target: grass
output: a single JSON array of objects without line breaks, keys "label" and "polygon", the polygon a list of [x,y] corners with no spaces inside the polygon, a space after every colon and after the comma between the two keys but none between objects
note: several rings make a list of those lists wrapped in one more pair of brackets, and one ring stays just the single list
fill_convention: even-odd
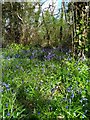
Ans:
[{"label": "grass", "polygon": [[90,77],[89,73],[90,71],[88,61],[88,59],[84,61],[76,60],[71,57],[70,56],[68,52],[67,55],[62,54],[57,50],[47,50],[35,47],[31,47],[29,46],[25,47],[21,45],[12,44],[11,46],[5,49],[3,49],[2,56],[2,84],[1,82],[2,87],[1,94],[2,99],[1,100],[2,104],[0,105],[1,109],[1,114],[0,119],[11,120],[15,119],[22,120],[56,120],[60,118],[60,117],[64,119],[65,120],[75,119],[76,120],[80,119],[89,120],[90,118]]}]

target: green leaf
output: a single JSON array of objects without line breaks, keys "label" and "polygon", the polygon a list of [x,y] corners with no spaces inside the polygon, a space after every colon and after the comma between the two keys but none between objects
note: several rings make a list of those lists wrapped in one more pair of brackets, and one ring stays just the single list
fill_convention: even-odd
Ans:
[{"label": "green leaf", "polygon": [[79,38],[81,41],[82,36],[80,33]]}]

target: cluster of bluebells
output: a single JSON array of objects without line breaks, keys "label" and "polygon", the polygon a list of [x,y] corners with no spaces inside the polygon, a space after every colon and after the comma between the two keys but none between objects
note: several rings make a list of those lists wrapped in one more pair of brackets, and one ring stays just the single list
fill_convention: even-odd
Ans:
[{"label": "cluster of bluebells", "polygon": [[70,98],[73,99],[75,95],[74,92],[73,88],[71,87],[73,86],[69,86],[66,90],[69,95],[70,93]]},{"label": "cluster of bluebells", "polygon": [[[88,97],[83,96],[83,90],[79,89],[80,88],[76,88],[74,89],[71,84],[67,89],[66,87],[66,95],[67,93],[66,97],[63,98],[63,101],[67,103],[68,101],[68,105],[66,105],[66,109],[69,109],[69,104],[73,104],[73,100],[75,103],[77,98],[77,103],[78,101],[79,105],[81,105],[82,109],[85,109],[83,110],[84,112],[83,116],[84,118],[88,111],[87,109],[88,103],[89,102],[87,98]],[[74,99],[75,97],[75,101]]]},{"label": "cluster of bluebells", "polygon": [[10,86],[4,82],[2,82],[2,87],[5,87],[8,92],[10,90]]},{"label": "cluster of bluebells", "polygon": [[[3,53],[3,57],[6,59],[10,60],[12,58],[23,58],[28,57],[26,58],[32,59],[36,58],[42,60],[48,60],[55,59],[60,60],[64,58],[64,57],[65,56],[60,54],[60,50],[57,48],[41,48],[37,49],[39,48],[33,48],[35,49],[31,48],[26,50],[25,49],[18,51],[16,51],[18,52],[14,54],[14,53],[11,55],[4,55]],[[68,52],[66,52],[66,55],[68,55]],[[68,59],[72,59],[70,58],[68,57]],[[62,53],[64,52],[63,50]]]},{"label": "cluster of bluebells", "polygon": [[[20,50],[22,51],[18,53],[14,53],[16,54],[12,56],[7,56],[6,59],[10,60],[11,58],[12,57],[17,58],[21,58],[25,57],[31,59],[37,58],[41,60],[50,60],[54,59],[56,60],[60,60],[64,59],[65,56],[61,55],[60,56],[60,51],[57,49],[41,48],[43,49],[39,48],[41,49],[36,49],[24,50]],[[75,100],[77,100],[80,106],[81,104],[82,108],[85,108],[84,112],[86,113],[84,114],[83,114],[82,118],[86,117],[84,115],[89,111],[86,108],[86,107],[88,104],[88,99],[87,97],[82,95],[83,94],[82,89],[80,89],[78,85],[80,83],[77,81],[76,85],[72,83],[71,86],[69,83],[68,87],[66,84],[65,88],[66,86],[65,90],[64,99],[62,100],[65,104],[65,107],[68,111],[70,107],[70,105],[75,106],[71,104],[75,103],[77,104]],[[70,84],[72,82],[72,76],[71,72],[70,72],[71,71],[69,67],[66,67],[66,71],[62,73],[64,75],[65,72],[67,71],[69,71],[68,73],[67,73]],[[48,66],[54,71],[57,76],[59,76],[57,73],[57,69],[58,69],[56,65],[57,64],[53,64]],[[58,91],[59,90],[59,86],[53,87],[53,83],[52,82],[51,91],[52,95],[54,96],[55,91]],[[16,69],[18,69],[22,70],[24,73],[24,69],[25,68],[21,67],[23,63],[21,61],[18,66],[17,63],[14,70],[15,73]],[[4,82],[2,82],[2,84],[3,88],[7,90],[8,92],[10,89],[10,85]],[[26,87],[24,87],[24,91],[26,95],[30,94],[30,88]],[[44,62],[42,66],[41,64],[42,69],[38,69],[41,70],[44,75],[45,74],[47,69],[45,69],[45,65]],[[42,80],[41,79],[38,83],[40,86],[41,88],[44,84],[44,81]],[[21,82],[22,86],[25,85],[25,81],[23,78]],[[49,109],[50,112],[54,110],[53,106],[50,106]],[[37,86],[35,86],[35,91],[39,91],[40,88]],[[69,55],[67,58],[68,61],[70,62],[72,59]],[[37,81],[38,77],[38,72],[37,74],[35,73],[36,78],[35,78]],[[37,114],[40,115],[41,115],[41,111],[38,110]],[[82,70],[80,69],[82,68],[78,67],[78,72]],[[77,67],[78,65],[77,61],[76,64],[73,66]],[[85,81],[89,84],[90,80]],[[7,113],[7,116],[10,116],[10,113]],[[38,67],[38,63],[34,66],[37,67]],[[6,109],[8,106],[8,104],[6,104]],[[50,80],[51,78],[51,73],[50,75]],[[46,81],[48,85],[48,80]],[[62,74],[60,72],[60,76]],[[68,55],[68,52],[66,54]],[[43,62],[39,61],[40,62],[42,63]],[[64,69],[64,68],[65,67],[61,68]],[[58,94],[58,92],[55,93]],[[28,72],[30,72],[29,70]],[[53,78],[55,78],[54,76]],[[48,77],[48,74],[47,75]],[[66,76],[65,77],[66,79]]]}]

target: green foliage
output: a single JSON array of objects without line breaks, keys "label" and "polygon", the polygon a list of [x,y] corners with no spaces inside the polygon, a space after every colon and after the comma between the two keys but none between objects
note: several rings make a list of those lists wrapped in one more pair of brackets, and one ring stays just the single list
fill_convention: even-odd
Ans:
[{"label": "green foliage", "polygon": [[[70,34],[68,30],[68,26],[63,18],[61,21],[60,14],[61,13],[56,14],[58,15],[58,17],[57,19],[54,15],[54,12],[52,12],[48,10],[42,10],[41,11],[42,7],[39,2],[33,3],[34,2],[30,3],[26,2],[26,3],[21,2],[21,3],[16,2],[14,3],[6,3],[6,1],[3,5],[2,10],[3,16],[2,16],[3,34],[3,47],[7,46],[9,44],[14,43],[14,42],[19,44],[21,43],[25,45],[30,44],[38,44],[38,43],[43,46],[47,46],[49,44],[51,46],[56,46],[60,44],[62,44],[60,38],[60,28],[62,25],[63,29],[63,42],[67,40],[68,36],[68,34]],[[37,10],[36,11],[36,6],[38,6]],[[40,14],[42,13],[43,15]]]},{"label": "green foliage", "polygon": [[90,45],[89,34],[89,11],[87,11],[85,6],[87,6],[88,8],[89,3],[87,2],[77,4],[76,2],[74,3],[70,3],[69,1],[69,4],[63,3],[61,8],[57,11],[57,13],[54,12],[55,8],[53,1],[52,3],[53,4],[44,9],[43,8],[44,2],[43,4],[40,2],[11,2],[13,3],[8,2],[4,2],[2,5],[2,29],[3,35],[2,39],[3,39],[2,43],[3,45],[1,46],[5,47],[10,44],[15,43],[27,45],[30,44],[39,45],[44,47],[48,46],[52,47],[61,46],[65,48],[66,45],[67,49],[72,49],[73,56],[76,55],[76,56],[82,54],[89,54],[89,48],[90,50],[89,43]]},{"label": "green foliage", "polygon": [[[16,104],[16,93],[17,92],[13,93],[10,88],[10,91],[7,84],[6,87],[3,81],[3,87],[4,85],[3,89],[4,93],[3,91],[2,100],[2,104],[0,104],[1,109],[0,113],[2,114],[0,117],[2,119],[7,119],[5,120],[10,119],[20,119],[24,116],[26,116],[22,113],[26,110],[22,107],[24,106],[18,106],[20,105]],[[4,88],[5,87],[7,88]]]},{"label": "green foliage", "polygon": [[[90,118],[90,107],[89,109],[90,101],[90,79],[89,81],[90,76],[89,73],[90,71],[88,67],[88,61],[84,61],[75,60],[70,57],[65,57],[65,58],[61,60],[55,59],[42,60],[42,61],[37,57],[29,58],[30,55],[31,57],[31,50],[34,55],[42,53],[42,50],[39,48],[33,48],[29,46],[25,47],[12,44],[8,49],[4,50],[3,51],[2,68],[2,92],[1,90],[2,96],[1,113],[4,113],[1,115],[1,119],[12,119],[12,117],[16,119],[24,119],[30,120],[28,119],[34,120],[32,119],[47,120],[55,120],[60,116],[67,120],[72,119],[85,119],[89,120]],[[57,52],[54,53],[57,55]],[[37,51],[37,53],[33,52]],[[22,60],[22,56],[24,56],[23,58]],[[30,51],[28,52],[25,51]]]}]

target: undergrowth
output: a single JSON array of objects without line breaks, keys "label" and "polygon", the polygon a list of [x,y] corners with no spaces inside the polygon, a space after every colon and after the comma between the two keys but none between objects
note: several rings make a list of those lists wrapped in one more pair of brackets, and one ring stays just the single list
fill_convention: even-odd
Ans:
[{"label": "undergrowth", "polygon": [[1,95],[1,100],[2,104],[0,104],[0,113],[1,111],[0,117],[1,119],[10,120],[16,119],[19,120],[56,120],[60,118],[60,117],[65,120],[76,119],[74,120],[84,119],[89,120],[90,118],[90,74],[89,76],[90,71],[89,67],[88,60],[82,61],[80,59],[76,60],[71,57],[69,53],[68,52],[65,56],[56,49],[50,49],[50,50],[27,46],[28,47],[23,47],[22,45],[18,45],[14,44],[9,47],[5,49],[3,49],[2,54],[2,80],[1,84],[2,88],[0,91]]}]

